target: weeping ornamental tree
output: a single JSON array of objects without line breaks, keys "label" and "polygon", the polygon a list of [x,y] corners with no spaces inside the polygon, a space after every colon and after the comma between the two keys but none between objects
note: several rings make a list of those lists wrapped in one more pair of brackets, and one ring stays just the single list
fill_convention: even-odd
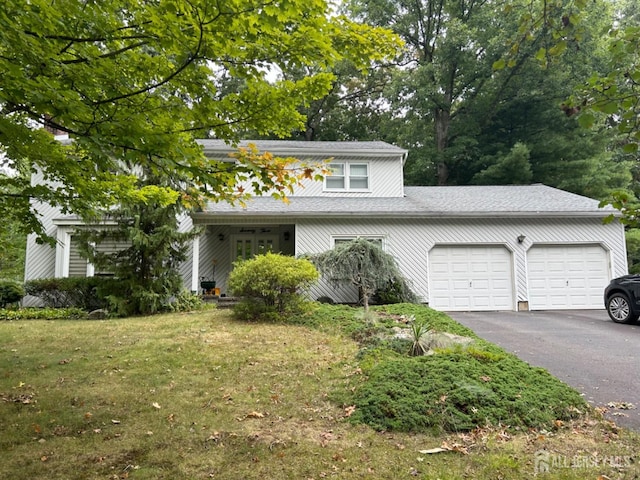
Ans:
[{"label": "weeping ornamental tree", "polygon": [[323,277],[336,286],[354,285],[358,288],[361,301],[366,312],[369,307],[369,302],[376,292],[383,290],[393,290],[400,301],[415,302],[415,296],[397,266],[393,256],[383,251],[380,245],[363,237],[355,240],[337,245],[334,249],[324,252],[313,257],[312,260]]}]

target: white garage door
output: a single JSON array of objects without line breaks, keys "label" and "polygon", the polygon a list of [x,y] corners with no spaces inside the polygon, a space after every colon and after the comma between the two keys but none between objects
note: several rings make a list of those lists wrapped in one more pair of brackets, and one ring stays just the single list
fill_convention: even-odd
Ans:
[{"label": "white garage door", "polygon": [[506,310],[514,310],[513,304],[512,255],[506,248],[499,246],[435,246],[429,254],[429,305],[433,308],[441,310],[458,311]]},{"label": "white garage door", "polygon": [[607,252],[599,245],[568,245],[566,246],[534,246],[527,252],[528,270],[529,300],[530,310],[559,309],[598,309],[603,308],[603,291],[609,281],[609,265]]}]

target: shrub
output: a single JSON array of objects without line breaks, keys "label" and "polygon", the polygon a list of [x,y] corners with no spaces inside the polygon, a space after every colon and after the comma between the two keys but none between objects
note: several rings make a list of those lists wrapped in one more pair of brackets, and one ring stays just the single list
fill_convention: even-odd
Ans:
[{"label": "shrub", "polygon": [[[205,304],[199,295],[183,290],[182,292],[175,296],[168,306],[169,311],[176,312],[186,312],[204,309]],[[209,305],[215,305],[214,303]]]},{"label": "shrub", "polygon": [[25,291],[23,285],[18,282],[11,280],[0,280],[0,307],[3,308],[9,304],[13,304],[18,302],[24,297]]},{"label": "shrub", "polygon": [[457,354],[438,354],[424,357],[386,358],[371,366],[367,380],[357,390],[353,402],[358,407],[351,420],[365,423],[376,429],[414,432],[439,431],[466,431],[485,425],[505,425],[524,428],[553,428],[555,420],[568,420],[587,408],[583,398],[578,393],[542,369],[532,367],[508,354],[501,357],[489,355],[481,360],[477,355]]},{"label": "shrub", "polygon": [[32,280],[25,283],[25,290],[27,294],[39,298],[43,303],[45,307],[57,308],[74,307],[89,311],[107,307],[105,291],[109,285],[117,285],[117,281],[109,277],[70,277],[66,278],[53,278]]},{"label": "shrub", "polygon": [[377,290],[374,295],[373,300],[376,304],[417,303],[417,297],[412,291],[406,279],[400,275],[399,275],[391,281],[384,287]]},{"label": "shrub", "polygon": [[268,252],[264,255],[258,255],[252,259],[236,262],[234,268],[229,277],[229,288],[234,295],[242,297],[242,301],[234,307],[234,312],[239,319],[281,319],[285,313],[299,313],[306,303],[300,293],[318,279],[318,273],[313,264],[307,260]]}]

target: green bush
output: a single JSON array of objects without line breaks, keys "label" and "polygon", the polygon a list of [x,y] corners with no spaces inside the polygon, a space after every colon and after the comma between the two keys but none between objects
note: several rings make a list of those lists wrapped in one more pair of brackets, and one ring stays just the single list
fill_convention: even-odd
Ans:
[{"label": "green bush", "polygon": [[229,277],[228,286],[233,295],[241,297],[242,301],[234,307],[234,313],[239,318],[247,320],[267,319],[271,320],[283,318],[284,314],[299,313],[307,303],[302,296],[302,292],[318,279],[318,272],[312,263],[308,260],[268,252],[264,255],[260,255],[248,260],[236,262]]},{"label": "green bush", "polygon": [[390,282],[383,288],[379,288],[375,293],[373,299],[374,303],[379,304],[417,303],[417,296],[413,293],[406,279],[399,275],[394,280]]},{"label": "green bush", "polygon": [[32,280],[25,283],[26,294],[39,298],[43,303],[45,307],[56,308],[65,308],[74,307],[89,311],[107,307],[106,293],[111,285],[117,288],[117,281],[110,277],[101,277],[81,277],[53,278]]},{"label": "green bush", "polygon": [[469,431],[479,426],[494,425],[527,428],[553,428],[554,420],[568,420],[587,408],[584,400],[578,393],[542,369],[529,366],[512,355],[479,357],[476,350],[474,356],[464,353],[440,354],[424,357],[385,357],[368,370],[368,379],[357,389],[353,403],[358,407],[351,420],[368,424],[376,429],[414,432]]},{"label": "green bush", "polygon": [[0,308],[4,308],[5,306],[19,302],[23,298],[25,294],[24,288],[22,284],[16,281],[10,280],[0,280]]},{"label": "green bush", "polygon": [[[205,304],[199,295],[184,290],[174,297],[168,305],[169,312],[184,312],[200,310],[205,308]],[[208,304],[213,306],[216,304]]]}]

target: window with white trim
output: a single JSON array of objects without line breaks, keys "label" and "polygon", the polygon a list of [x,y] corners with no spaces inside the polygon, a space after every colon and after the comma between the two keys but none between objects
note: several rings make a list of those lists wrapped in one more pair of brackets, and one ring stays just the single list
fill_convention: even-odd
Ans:
[{"label": "window with white trim", "polygon": [[383,242],[384,236],[380,235],[371,236],[369,235],[347,236],[340,235],[332,237],[333,243],[334,248],[339,245],[361,238],[366,239],[378,245],[384,249],[384,244]]},{"label": "window with white trim", "polygon": [[343,162],[333,162],[328,165],[332,172],[325,177],[325,190],[331,190],[364,191],[369,190],[369,163]]}]

